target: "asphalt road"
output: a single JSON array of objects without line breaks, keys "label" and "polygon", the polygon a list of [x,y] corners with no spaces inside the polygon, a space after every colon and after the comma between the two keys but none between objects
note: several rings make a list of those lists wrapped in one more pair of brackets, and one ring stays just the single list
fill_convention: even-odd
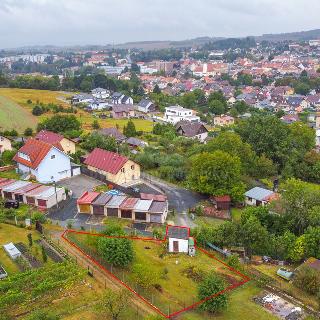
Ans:
[{"label": "asphalt road", "polygon": [[154,179],[150,182],[157,187],[163,190],[167,196],[169,203],[169,209],[173,209],[178,213],[185,213],[189,210],[187,209],[195,207],[200,201],[207,199],[207,197],[198,193],[176,186],[166,182]]}]

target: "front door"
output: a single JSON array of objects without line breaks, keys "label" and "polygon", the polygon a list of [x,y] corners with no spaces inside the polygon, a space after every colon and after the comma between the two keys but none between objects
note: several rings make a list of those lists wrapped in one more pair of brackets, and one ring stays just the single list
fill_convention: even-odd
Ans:
[{"label": "front door", "polygon": [[179,242],[177,241],[173,241],[173,251],[175,252],[179,252]]}]

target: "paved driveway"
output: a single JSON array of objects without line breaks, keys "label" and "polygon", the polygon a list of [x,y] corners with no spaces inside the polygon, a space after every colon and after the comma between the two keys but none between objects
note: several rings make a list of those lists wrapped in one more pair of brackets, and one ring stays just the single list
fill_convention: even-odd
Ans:
[{"label": "paved driveway", "polygon": [[80,197],[83,192],[88,191],[92,191],[94,187],[102,184],[102,182],[95,179],[82,174],[81,175],[75,176],[68,179],[63,180],[59,182],[59,185],[65,187],[73,192],[73,197],[76,198]]},{"label": "paved driveway", "polygon": [[208,198],[205,196],[200,194],[174,185],[166,182],[154,179],[151,181],[147,181],[149,182],[156,187],[157,187],[164,191],[168,198],[169,204],[169,209],[175,209],[179,213],[187,212],[189,208],[195,207],[199,202]]}]

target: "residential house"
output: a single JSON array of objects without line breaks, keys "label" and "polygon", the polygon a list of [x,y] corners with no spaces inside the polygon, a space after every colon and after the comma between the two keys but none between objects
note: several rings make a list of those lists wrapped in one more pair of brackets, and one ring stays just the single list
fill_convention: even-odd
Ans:
[{"label": "residential house", "polygon": [[214,119],[214,125],[219,126],[226,126],[233,125],[234,123],[234,118],[230,116],[226,115],[222,115],[220,116],[215,116]]},{"label": "residential house", "polygon": [[112,105],[113,104],[131,104],[132,106],[133,102],[133,99],[130,97],[123,94],[119,92],[114,92],[111,98]]},{"label": "residential house", "polygon": [[130,118],[135,117],[135,109],[133,105],[127,104],[129,105],[123,104],[118,104],[114,105],[113,104],[111,114],[113,118],[117,119]]},{"label": "residential house", "polygon": [[154,103],[148,99],[142,99],[137,106],[138,111],[145,113],[154,112],[156,109]]},{"label": "residential house", "polygon": [[0,136],[0,154],[1,154],[5,151],[11,151],[12,149],[12,147],[11,140],[3,136]]},{"label": "residential house", "polygon": [[13,160],[17,162],[19,172],[33,176],[38,182],[47,183],[54,181],[59,181],[65,178],[71,177],[73,175],[71,165],[70,157],[59,148],[53,145],[40,140],[33,139],[29,139],[18,151]]},{"label": "residential house", "polygon": [[109,97],[110,95],[110,91],[106,89],[102,88],[96,88],[91,91],[93,97],[97,98],[98,99],[105,99]]},{"label": "residential house", "polygon": [[256,206],[263,206],[269,203],[269,202],[278,198],[278,194],[273,191],[259,187],[254,187],[245,193],[245,202],[247,205]]},{"label": "residential house", "polygon": [[208,136],[208,132],[207,128],[201,123],[199,122],[191,122],[181,121],[183,122],[179,122],[175,125],[176,131],[179,135],[183,136],[188,138],[197,139],[201,142],[204,142]]},{"label": "residential house", "polygon": [[116,153],[104,150],[97,148],[95,148],[87,157],[83,164],[87,165],[88,169],[101,174],[105,176],[107,180],[113,183],[120,184],[130,183],[140,179],[140,166],[132,161],[126,157]]},{"label": "residential house", "polygon": [[116,142],[120,143],[124,141],[126,138],[126,136],[121,133],[117,128],[113,127],[109,128],[105,128],[98,131],[99,134],[109,137],[113,137],[116,141]]},{"label": "residential house", "polygon": [[63,136],[63,135],[52,132],[51,131],[41,130],[34,138],[37,140],[45,142],[55,146],[61,149],[66,153],[68,154],[72,154],[76,152],[76,145],[74,141],[70,139]]},{"label": "residential house", "polygon": [[72,104],[76,104],[85,103],[85,104],[93,102],[95,98],[92,95],[88,94],[78,94],[74,96],[73,95],[72,101],[71,99],[72,103]]},{"label": "residential house", "polygon": [[163,120],[170,123],[175,124],[181,121],[196,122],[200,122],[200,117],[194,115],[194,111],[189,109],[184,108],[180,106],[171,106],[165,108],[165,113],[164,118]]},{"label": "residential house", "polygon": [[104,109],[109,108],[110,105],[109,104],[106,100],[101,99],[97,98],[96,97],[93,101],[88,104],[88,108],[92,110],[100,110]]}]

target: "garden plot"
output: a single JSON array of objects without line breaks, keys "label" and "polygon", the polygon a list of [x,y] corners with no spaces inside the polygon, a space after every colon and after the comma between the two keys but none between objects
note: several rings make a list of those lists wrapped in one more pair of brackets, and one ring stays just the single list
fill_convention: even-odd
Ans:
[{"label": "garden plot", "polygon": [[[197,248],[195,258],[185,254],[169,254],[167,251],[167,244],[165,240],[160,240],[126,237],[110,237],[103,235],[93,234],[68,230],[62,237],[89,258],[91,261],[110,274],[128,289],[163,316],[168,318],[198,306],[207,300],[214,298],[220,294],[233,289],[248,281],[248,278],[225,264],[201,248]],[[130,241],[133,248],[134,256],[132,263],[125,267],[116,267],[101,257],[97,248],[97,242],[100,237],[111,238],[124,238]],[[198,296],[198,287],[200,282],[211,272],[217,274],[224,279],[225,286],[222,291],[201,301]]]}]

